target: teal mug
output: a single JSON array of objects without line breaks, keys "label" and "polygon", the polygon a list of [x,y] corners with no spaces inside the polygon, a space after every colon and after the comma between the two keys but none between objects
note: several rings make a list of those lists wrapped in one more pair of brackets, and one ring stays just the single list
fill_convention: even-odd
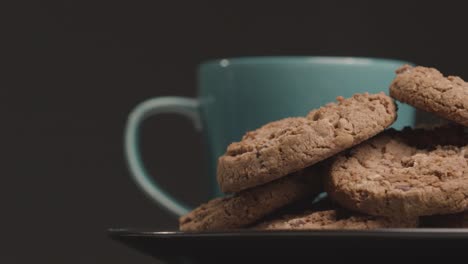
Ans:
[{"label": "teal mug", "polygon": [[[338,96],[350,97],[355,93],[370,92],[368,93],[388,92],[388,87],[395,75],[395,71],[400,65],[412,63],[395,60],[371,58],[336,57],[250,57],[212,60],[201,64],[198,71],[198,98],[168,97],[156,97],[140,103],[129,115],[125,132],[125,151],[130,173],[139,187],[158,204],[177,216],[187,213],[189,208],[164,191],[146,171],[140,156],[139,145],[139,128],[144,118],[163,113],[178,113],[192,120],[195,128],[202,132],[207,148],[209,175],[210,179],[216,180],[216,172],[217,158],[224,153],[226,148],[231,142],[240,140],[243,134],[247,131],[255,129],[268,122],[287,117],[305,115],[311,110],[333,101]],[[415,120],[415,111],[407,105],[399,105],[398,119],[393,126],[399,128],[413,124]],[[213,190],[213,196],[220,195],[219,189]]]}]

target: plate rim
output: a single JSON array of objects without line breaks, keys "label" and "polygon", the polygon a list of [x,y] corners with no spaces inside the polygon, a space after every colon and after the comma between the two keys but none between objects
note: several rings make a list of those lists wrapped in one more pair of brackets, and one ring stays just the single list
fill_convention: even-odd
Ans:
[{"label": "plate rim", "polygon": [[201,232],[184,232],[176,230],[158,230],[146,228],[108,228],[107,232],[109,236],[114,238],[125,237],[141,237],[164,238],[210,238],[229,237],[233,238],[250,237],[340,237],[374,237],[417,238],[431,238],[454,237],[463,237],[468,238],[468,228],[393,228],[366,230],[277,230],[270,230],[266,231],[258,230],[247,230],[243,229],[239,230]]}]

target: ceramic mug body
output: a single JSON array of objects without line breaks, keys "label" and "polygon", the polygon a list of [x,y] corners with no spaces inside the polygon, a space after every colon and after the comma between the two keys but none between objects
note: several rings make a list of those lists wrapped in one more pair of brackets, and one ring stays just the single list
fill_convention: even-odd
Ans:
[{"label": "ceramic mug body", "polygon": [[[160,205],[177,215],[183,214],[190,209],[174,200],[171,196],[163,192],[146,172],[139,156],[137,127],[146,116],[164,112],[176,112],[188,116],[201,131],[205,142],[209,173],[205,174],[213,181],[212,196],[220,195],[216,180],[217,158],[224,153],[228,145],[234,141],[239,141],[245,132],[259,127],[266,123],[286,117],[303,116],[313,109],[335,101],[337,96],[349,97],[356,93],[370,92],[368,93],[388,92],[388,88],[395,75],[395,71],[400,65],[412,63],[397,60],[370,58],[332,57],[246,57],[238,58],[213,60],[201,64],[198,70],[198,97],[193,99],[170,97],[150,99],[136,107],[129,118],[126,136],[126,150],[131,172],[140,187]],[[413,125],[415,120],[415,111],[407,105],[399,105],[398,119],[392,127],[399,128]],[[131,115],[136,112],[132,120]]]}]

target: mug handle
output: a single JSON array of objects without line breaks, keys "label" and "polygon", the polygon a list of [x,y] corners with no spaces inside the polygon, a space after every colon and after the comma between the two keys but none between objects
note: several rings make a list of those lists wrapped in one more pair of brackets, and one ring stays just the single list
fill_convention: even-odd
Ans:
[{"label": "mug handle", "polygon": [[189,208],[185,205],[163,190],[154,179],[147,172],[142,161],[139,148],[139,129],[142,122],[148,117],[164,113],[176,113],[189,118],[197,131],[201,131],[202,127],[199,110],[200,104],[198,100],[193,98],[173,97],[157,97],[142,102],[135,107],[130,113],[125,127],[124,150],[130,173],[133,179],[136,183],[143,191],[147,195],[160,206],[176,216],[181,216],[189,212]]}]

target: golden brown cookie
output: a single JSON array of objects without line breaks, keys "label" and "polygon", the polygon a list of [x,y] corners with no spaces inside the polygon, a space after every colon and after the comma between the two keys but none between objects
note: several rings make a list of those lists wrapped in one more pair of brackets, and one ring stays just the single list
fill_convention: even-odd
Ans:
[{"label": "golden brown cookie", "polygon": [[252,228],[262,230],[313,230],[336,229],[355,229],[362,230],[382,228],[404,228],[417,227],[418,223],[418,218],[414,217],[407,219],[390,218],[388,217],[363,215],[358,213],[351,213],[347,212],[343,214],[340,210],[326,210],[328,211],[308,212],[296,215],[286,215],[277,219],[263,222]]},{"label": "golden brown cookie", "polygon": [[316,175],[316,168],[308,168],[288,176],[258,187],[252,188],[235,194],[230,196],[213,199],[207,203],[200,206],[191,212],[179,219],[180,231],[208,231],[234,229],[244,227],[257,221],[272,212],[300,199],[315,195],[322,192],[321,175]]},{"label": "golden brown cookie", "polygon": [[456,76],[451,76],[445,77],[437,70],[433,68],[419,67],[413,67],[406,65],[396,71],[397,75],[390,87],[390,94],[393,98],[411,105],[422,110],[430,112],[439,116],[456,122],[468,127],[468,83]]},{"label": "golden brown cookie", "polygon": [[468,139],[461,126],[438,127],[431,130],[418,129],[416,130],[406,129],[401,132],[391,129],[338,156],[332,164],[326,188],[331,198],[346,208],[373,215],[392,216],[417,216],[458,213],[468,209]]},{"label": "golden brown cookie", "polygon": [[219,158],[217,174],[218,182],[222,191],[227,193],[236,192],[269,182],[316,163],[359,143],[379,133],[392,124],[396,118],[396,107],[392,99],[383,93],[375,94],[356,94],[352,97],[347,99],[337,97],[338,103],[330,103],[318,109],[312,111],[305,117],[288,118],[270,123],[256,130],[247,133],[240,142],[236,142],[229,145],[225,154]]}]

